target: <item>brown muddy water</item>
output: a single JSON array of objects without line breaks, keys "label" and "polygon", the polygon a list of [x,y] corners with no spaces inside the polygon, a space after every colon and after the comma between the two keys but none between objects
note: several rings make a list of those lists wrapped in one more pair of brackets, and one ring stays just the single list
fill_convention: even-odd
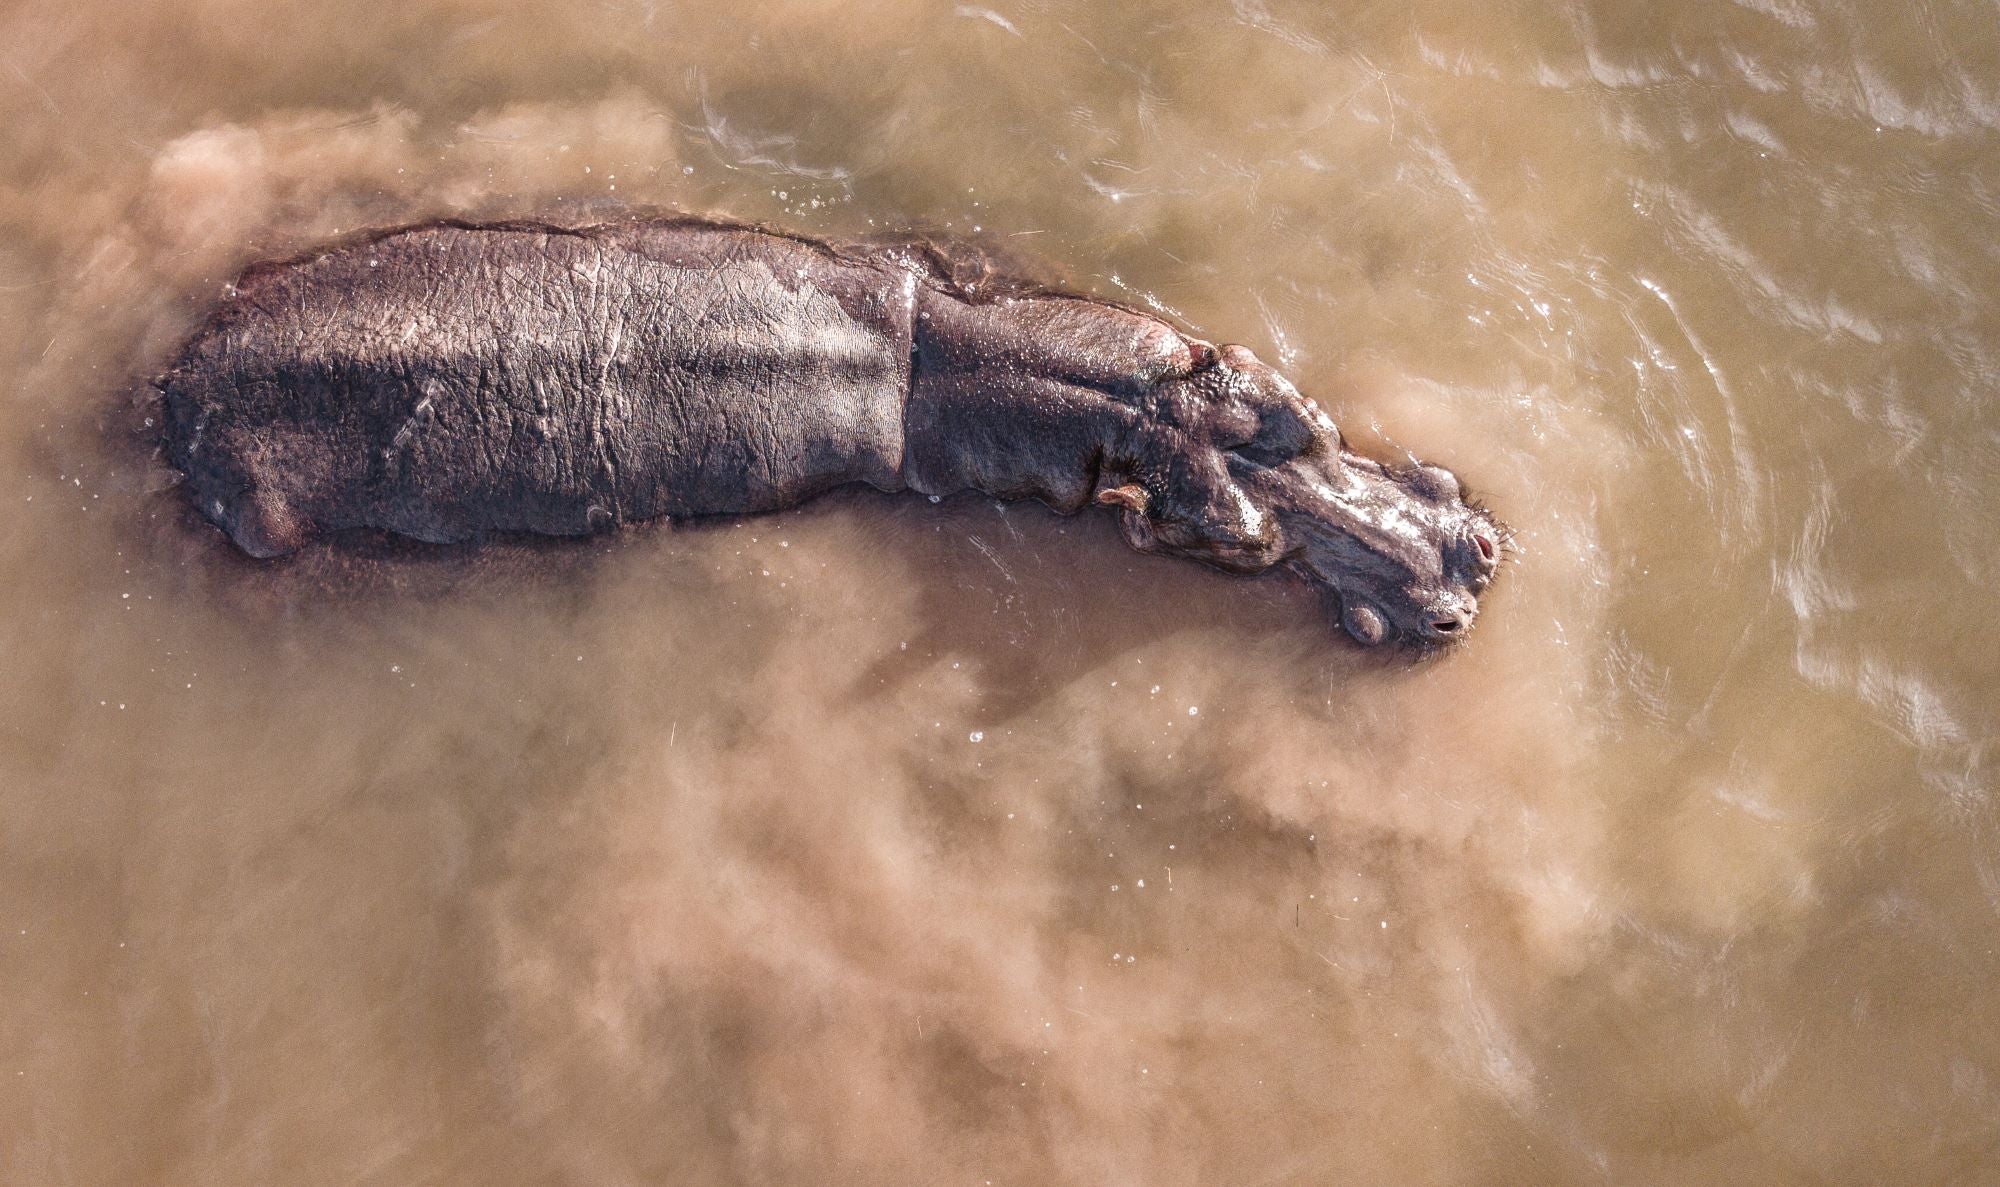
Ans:
[{"label": "brown muddy water", "polygon": [[[1568,2],[767,4],[13,0],[0,20],[0,1179],[16,1184],[491,1183],[1103,1184],[1992,1182],[2000,1179],[2000,819],[1994,772],[2000,625],[2000,19],[1989,4],[1678,0]],[[630,533],[606,544],[244,562],[184,517],[131,394],[244,262],[351,229],[447,213],[585,219],[630,205],[714,212],[837,236],[912,225],[976,233],[1279,362],[1361,442],[1454,465],[1518,529],[1520,553],[1463,650],[1416,668],[1363,656],[1319,622],[1298,590],[1130,555],[1098,517],[853,494],[772,519]]]}]

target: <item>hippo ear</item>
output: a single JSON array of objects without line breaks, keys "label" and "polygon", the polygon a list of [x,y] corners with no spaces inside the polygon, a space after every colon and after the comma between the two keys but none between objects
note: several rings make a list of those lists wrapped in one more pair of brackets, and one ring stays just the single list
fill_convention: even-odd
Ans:
[{"label": "hippo ear", "polygon": [[1096,501],[1101,504],[1119,506],[1136,513],[1144,513],[1149,503],[1149,497],[1144,488],[1136,484],[1129,483],[1118,487],[1101,489],[1096,496]]},{"label": "hippo ear", "polygon": [[1154,551],[1159,544],[1159,539],[1151,521],[1143,515],[1129,512],[1119,515],[1119,531],[1131,548],[1142,553]]}]

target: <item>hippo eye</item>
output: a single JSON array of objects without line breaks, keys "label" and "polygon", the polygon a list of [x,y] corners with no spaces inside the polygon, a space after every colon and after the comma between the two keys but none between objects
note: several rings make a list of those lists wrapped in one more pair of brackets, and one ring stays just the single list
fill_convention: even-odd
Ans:
[{"label": "hippo eye", "polygon": [[1261,467],[1276,467],[1298,457],[1309,449],[1314,441],[1314,426],[1293,408],[1283,405],[1258,409],[1256,428],[1248,440],[1226,447],[1229,452]]},{"label": "hippo eye", "polygon": [[1462,488],[1456,476],[1444,468],[1429,464],[1419,463],[1406,472],[1404,480],[1412,490],[1437,502],[1450,502],[1462,499]]}]

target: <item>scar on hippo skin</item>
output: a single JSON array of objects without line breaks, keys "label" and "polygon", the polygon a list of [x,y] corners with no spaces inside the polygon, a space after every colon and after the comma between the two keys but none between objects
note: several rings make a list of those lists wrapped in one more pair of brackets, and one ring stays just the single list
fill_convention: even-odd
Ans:
[{"label": "scar on hippo skin", "polygon": [[446,221],[373,232],[247,270],[156,384],[164,409],[164,450],[199,510],[251,556],[278,557],[333,533],[368,528],[440,544],[508,532],[587,537],[638,520],[779,511],[846,483],[941,497],[970,489],[1003,499],[1037,499],[1066,515],[1105,505],[1132,547],[1237,573],[1292,572],[1325,597],[1330,614],[1357,643],[1431,647],[1463,639],[1507,551],[1508,533],[1445,469],[1415,461],[1393,466],[1350,451],[1326,412],[1241,345],[1207,343],[1149,312],[1060,291],[1014,275],[966,244],[833,244],[763,229],[688,218],[636,218],[586,227]]}]

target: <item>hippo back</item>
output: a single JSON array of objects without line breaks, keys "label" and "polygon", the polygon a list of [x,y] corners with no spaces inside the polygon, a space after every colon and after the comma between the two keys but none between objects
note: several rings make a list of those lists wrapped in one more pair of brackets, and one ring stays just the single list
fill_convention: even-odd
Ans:
[{"label": "hippo back", "polygon": [[897,489],[910,352],[912,275],[896,266],[842,256],[805,240],[700,223],[639,222],[573,231],[541,226],[436,224],[396,231],[248,273],[160,383],[168,411],[170,458],[193,485],[197,504],[253,553],[280,552],[307,535],[363,525],[442,542],[493,529],[574,535],[649,516],[762,511],[792,504],[843,481]]}]

